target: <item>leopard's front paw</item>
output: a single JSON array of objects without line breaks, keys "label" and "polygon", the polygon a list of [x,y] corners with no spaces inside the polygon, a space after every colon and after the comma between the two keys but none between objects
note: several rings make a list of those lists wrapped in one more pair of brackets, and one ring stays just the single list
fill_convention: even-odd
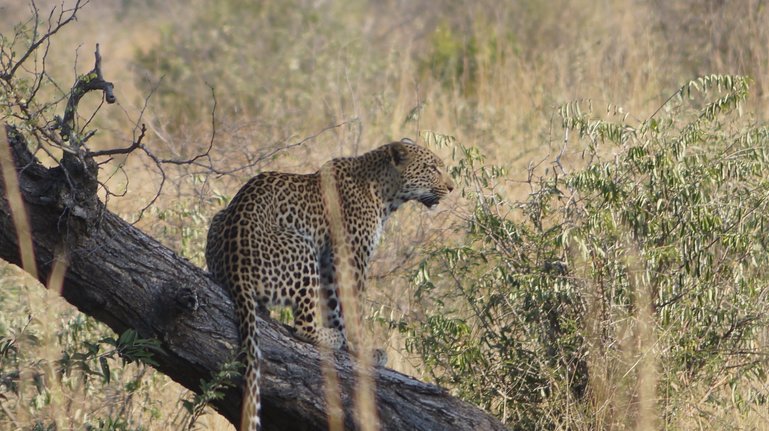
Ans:
[{"label": "leopard's front paw", "polygon": [[[387,355],[384,349],[376,348],[371,351],[371,364],[375,367],[383,367],[387,362]],[[352,354],[357,356],[357,351],[347,342],[344,349],[348,351]]]}]

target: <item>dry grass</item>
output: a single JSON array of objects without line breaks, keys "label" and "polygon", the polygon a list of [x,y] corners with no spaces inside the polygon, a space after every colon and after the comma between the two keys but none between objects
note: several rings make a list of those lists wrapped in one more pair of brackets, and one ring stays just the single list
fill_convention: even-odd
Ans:
[{"label": "dry grass", "polygon": [[[207,1],[175,2],[103,0],[87,6],[76,23],[55,39],[48,58],[49,74],[64,86],[74,80],[73,57],[79,56],[78,72],[90,69],[90,52],[97,41],[102,45],[105,77],[115,83],[119,106],[102,109],[97,120],[99,147],[127,146],[148,94],[142,74],[156,72],[136,67],[137,54],[150,52],[173,25],[178,32],[207,32],[225,48],[243,49],[244,63],[214,64],[224,80],[213,82],[219,96],[217,115],[213,162],[219,170],[235,169],[252,157],[312,135],[330,124],[349,122],[287,152],[230,175],[206,175],[206,171],[187,167],[168,171],[169,182],[153,208],[137,225],[200,264],[207,219],[219,208],[212,195],[232,196],[247,177],[262,169],[314,172],[328,158],[359,153],[391,140],[429,130],[452,135],[465,144],[478,146],[493,162],[510,166],[509,197],[525,197],[526,166],[544,161],[544,169],[561,148],[563,138],[552,120],[554,107],[577,98],[590,98],[597,107],[614,104],[640,119],[650,115],[682,82],[703,73],[738,73],[753,76],[755,93],[747,109],[766,120],[769,95],[769,11],[760,0],[748,0],[735,4],[716,1],[642,2],[628,0],[524,1],[514,3],[441,1],[358,3],[297,1],[290,9],[279,2],[267,2],[252,29],[254,47],[229,47],[215,28],[194,28],[198,14],[212,7]],[[461,199],[456,199],[434,213],[418,208],[405,208],[390,221],[373,269],[368,305],[381,316],[398,318],[412,310],[401,274],[412,266],[420,242],[450,234],[450,226],[464,214]],[[629,319],[628,358],[616,364],[597,356],[594,365],[608,380],[594,383],[598,409],[606,409],[607,429],[654,429],[655,335],[649,330],[648,314]],[[159,153],[184,157],[205,149],[211,136],[209,88],[192,72],[179,92],[198,96],[197,104],[181,107],[196,115],[197,120],[171,127],[169,108],[151,99],[143,118],[153,132],[146,143]],[[160,177],[146,158],[131,156],[104,166],[102,173],[113,192],[127,191],[125,197],[111,197],[109,207],[131,220],[155,195]],[[53,416],[95,414],[108,407],[92,405],[85,393],[64,401],[78,391],[57,391],[51,406]],[[181,390],[160,376],[152,376],[155,383],[147,398],[158,404],[163,418],[177,416]],[[401,336],[378,327],[377,342],[389,346],[390,367],[418,375],[414,359],[404,352]],[[54,316],[71,316],[74,311],[57,299],[36,293],[23,308],[42,324]],[[739,428],[762,429],[767,418],[760,412],[743,413],[727,404],[712,416]],[[249,58],[266,52],[259,37],[280,31],[295,34],[299,43],[282,45],[284,50],[258,59]],[[0,5],[0,32],[4,33],[27,16],[23,3]],[[638,417],[622,424],[609,424],[629,403],[640,403]],[[200,429],[224,429],[224,421],[212,415],[197,423]],[[702,414],[681,418],[681,428],[701,426]],[[581,148],[566,148],[565,160],[579,164]],[[234,75],[254,85],[227,92]],[[44,361],[56,357],[47,341],[38,347]],[[638,384],[639,400],[623,399],[629,384]],[[686,389],[702,396],[729,389],[693,387]],[[644,379],[627,383],[628,363]],[[260,109],[239,104],[257,94]],[[53,337],[53,326],[40,326],[43,340]],[[5,288],[20,276],[16,272],[0,280]],[[85,100],[81,109],[84,116],[98,102]],[[38,1],[42,11],[59,4],[55,1]],[[445,64],[434,54],[442,49],[449,58]],[[171,423],[164,418],[152,426],[161,429]],[[206,59],[182,58],[195,66]],[[163,81],[161,87],[173,87],[181,82]],[[449,68],[448,76],[437,75],[441,66]],[[28,421],[21,408],[17,420]],[[248,6],[232,0],[234,8]]]}]

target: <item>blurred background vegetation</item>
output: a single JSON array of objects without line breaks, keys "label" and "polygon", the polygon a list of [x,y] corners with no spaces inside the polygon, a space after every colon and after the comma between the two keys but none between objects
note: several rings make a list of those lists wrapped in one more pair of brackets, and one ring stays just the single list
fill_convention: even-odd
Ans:
[{"label": "blurred background vegetation", "polygon": [[[392,368],[441,385],[496,415],[513,429],[768,429],[769,351],[765,307],[769,283],[762,269],[767,262],[769,47],[769,11],[764,1],[521,0],[508,2],[440,0],[382,1],[102,0],[86,5],[75,22],[55,36],[46,56],[46,83],[36,97],[47,102],[62,98],[77,74],[91,70],[91,47],[100,42],[105,78],[115,83],[119,105],[100,109],[92,124],[100,132],[89,144],[106,148],[128,146],[139,120],[150,128],[145,144],[163,158],[188,158],[205,151],[213,140],[210,164],[167,167],[160,197],[153,201],[163,178],[151,161],[136,155],[114,159],[102,166],[103,195],[110,208],[202,267],[206,224],[247,178],[264,169],[310,172],[332,157],[358,154],[402,136],[416,138],[445,157],[461,189],[435,211],[408,205],[390,220],[375,260],[367,298],[373,335],[388,351]],[[118,338],[105,327],[72,309],[12,266],[4,266],[0,283],[0,429],[74,429],[125,430],[186,428],[223,430],[230,425],[211,411],[197,419],[194,396],[144,364],[133,363],[131,336]],[[0,31],[3,48],[25,49],[32,28],[30,3],[0,3]],[[0,94],[3,121],[12,121],[12,96]],[[41,71],[42,52],[15,85]],[[98,100],[83,100],[80,114],[86,117],[98,108]],[[61,2],[36,1],[44,17]]]}]

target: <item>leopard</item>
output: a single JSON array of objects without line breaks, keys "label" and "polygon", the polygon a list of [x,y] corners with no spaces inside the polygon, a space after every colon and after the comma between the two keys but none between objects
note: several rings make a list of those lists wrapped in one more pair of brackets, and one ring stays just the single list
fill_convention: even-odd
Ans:
[{"label": "leopard", "polygon": [[[242,416],[240,430],[261,431],[260,365],[262,358],[259,343],[257,316],[273,306],[291,306],[294,320],[294,333],[299,339],[336,350],[351,349],[346,330],[338,283],[340,267],[339,255],[328,213],[341,214],[342,238],[347,248],[345,271],[352,269],[350,279],[356,297],[364,289],[370,260],[389,216],[408,201],[416,201],[432,209],[456,187],[443,162],[434,152],[406,137],[354,157],[335,158],[325,163],[318,171],[308,174],[262,172],[247,181],[224,209],[214,215],[208,231],[205,255],[207,266],[215,281],[229,289],[234,299],[245,360]],[[331,183],[338,199],[332,200],[325,197],[324,173],[332,179]],[[331,201],[340,205],[332,213]]]}]

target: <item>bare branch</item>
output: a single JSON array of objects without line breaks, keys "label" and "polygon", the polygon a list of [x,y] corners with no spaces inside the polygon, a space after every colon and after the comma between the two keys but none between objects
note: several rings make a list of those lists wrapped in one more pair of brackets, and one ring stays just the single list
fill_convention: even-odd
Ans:
[{"label": "bare branch", "polygon": [[[210,171],[220,176],[231,175],[251,168],[266,160],[270,159],[278,153],[297,147],[301,146],[327,132],[346,125],[359,122],[360,120],[356,117],[333,125],[328,126],[313,134],[306,137],[301,140],[294,143],[275,148],[260,155],[256,158],[236,168],[228,170],[221,170],[211,167],[210,166]],[[197,163],[192,163],[197,166],[205,166]],[[168,161],[163,161],[166,163],[171,163]]]},{"label": "bare branch", "polygon": [[195,162],[201,158],[208,158],[210,166],[211,165],[210,152],[213,147],[216,134],[216,113],[217,101],[214,86],[209,86],[213,103],[211,114],[211,125],[212,129],[208,147],[205,152],[199,154],[188,160],[161,160],[161,163],[176,164],[196,164]]},{"label": "bare branch", "polygon": [[113,92],[113,84],[103,79],[101,67],[101,56],[99,50],[99,45],[97,42],[95,53],[95,65],[93,70],[86,74],[79,77],[72,89],[63,119],[61,121],[61,135],[63,140],[69,140],[71,145],[78,147],[83,143],[72,137],[75,126],[74,122],[78,104],[83,95],[90,91],[97,90],[103,90],[105,101],[109,104],[115,103],[116,99]]},{"label": "bare branch", "polygon": [[161,180],[159,185],[157,191],[153,197],[139,212],[138,216],[131,224],[136,224],[142,218],[144,214],[157,200],[160,196],[164,186],[167,179],[165,171],[163,168],[163,163],[148,149],[147,149],[145,145],[141,145],[140,147],[144,152],[155,164],[161,176]]},{"label": "bare branch", "polygon": [[[51,24],[52,17],[55,10],[52,10],[48,20],[49,27],[46,33],[32,43],[16,63],[12,65],[9,71],[0,75],[1,80],[10,81],[14,76],[17,71],[28,58],[44,43],[45,43],[63,27],[76,19],[76,13],[84,6],[88,4],[88,0],[77,0],[74,6],[68,10],[62,9],[58,19],[55,25]],[[37,36],[37,23],[39,16],[39,12],[33,0],[31,3],[34,11],[35,27],[35,35],[33,41]],[[69,16],[64,18],[64,12],[69,12]]]},{"label": "bare branch", "polygon": [[110,155],[108,156],[123,154],[127,154],[132,152],[142,146],[142,141],[145,136],[146,132],[146,125],[142,123],[139,136],[129,147],[117,149],[112,149],[96,151],[89,151],[86,156],[94,157],[105,156]]}]

